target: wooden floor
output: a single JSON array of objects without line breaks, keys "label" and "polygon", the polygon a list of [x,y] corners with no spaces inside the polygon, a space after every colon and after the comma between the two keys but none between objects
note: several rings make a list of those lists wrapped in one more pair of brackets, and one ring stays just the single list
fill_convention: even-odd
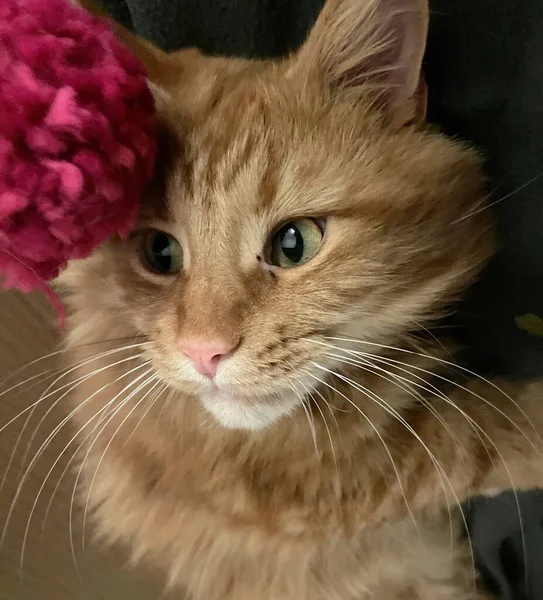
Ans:
[{"label": "wooden floor", "polygon": [[[84,549],[82,542],[82,513],[74,506],[70,533],[70,507],[75,478],[74,469],[64,470],[76,447],[70,446],[52,470],[54,464],[74,433],[68,426],[62,429],[30,471],[24,485],[20,487],[23,474],[46,439],[66,415],[65,406],[51,410],[37,430],[38,424],[53,403],[54,397],[46,399],[27,423],[28,411],[2,430],[9,421],[39,398],[45,389],[54,379],[39,373],[59,367],[55,357],[28,366],[30,362],[57,350],[58,339],[55,313],[39,298],[0,292],[0,536],[9,515],[7,533],[0,547],[0,600],[158,600],[163,596],[161,587],[146,573],[130,571],[121,552],[102,551],[93,544],[91,531],[86,531]],[[10,386],[22,384],[9,392]],[[33,436],[31,448],[25,451]]]}]

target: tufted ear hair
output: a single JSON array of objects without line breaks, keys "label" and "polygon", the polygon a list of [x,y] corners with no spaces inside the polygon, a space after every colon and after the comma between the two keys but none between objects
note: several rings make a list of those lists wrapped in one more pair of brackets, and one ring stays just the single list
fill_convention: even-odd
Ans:
[{"label": "tufted ear hair", "polygon": [[146,68],[149,80],[152,84],[151,89],[156,98],[158,90],[167,85],[170,79],[171,69],[171,55],[154,45],[150,42],[138,36],[112,19],[102,7],[94,0],[74,0],[74,3],[80,5],[92,14],[109,20],[111,26],[117,37],[140,61]]},{"label": "tufted ear hair", "polygon": [[328,86],[333,94],[367,95],[369,89],[373,89],[379,107],[384,111],[394,125],[400,127],[406,124],[424,120],[426,109],[426,91],[421,70],[426,43],[428,24],[428,0],[328,0],[306,42],[294,58],[294,70],[305,71],[305,75],[316,75]]}]

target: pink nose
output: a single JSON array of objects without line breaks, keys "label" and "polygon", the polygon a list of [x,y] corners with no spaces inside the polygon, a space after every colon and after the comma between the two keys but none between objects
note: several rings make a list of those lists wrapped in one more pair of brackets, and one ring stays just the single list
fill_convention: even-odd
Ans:
[{"label": "pink nose", "polygon": [[232,354],[238,344],[222,340],[180,339],[178,345],[181,350],[192,362],[196,370],[201,374],[213,379],[216,374],[218,366],[221,360]]}]

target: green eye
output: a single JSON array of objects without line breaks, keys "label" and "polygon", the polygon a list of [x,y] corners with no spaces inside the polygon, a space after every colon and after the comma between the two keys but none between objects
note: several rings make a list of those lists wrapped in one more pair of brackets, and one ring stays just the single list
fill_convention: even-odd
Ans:
[{"label": "green eye", "polygon": [[281,228],[274,236],[272,240],[271,259],[271,264],[284,268],[292,268],[303,264],[312,258],[318,251],[321,245],[323,237],[323,231],[316,221],[312,219],[306,218],[288,223]]},{"label": "green eye", "polygon": [[143,244],[143,250],[146,266],[151,270],[157,273],[164,274],[174,274],[180,271],[183,265],[183,253],[182,248],[178,241],[171,236],[163,232],[157,231],[150,231],[145,236]]}]

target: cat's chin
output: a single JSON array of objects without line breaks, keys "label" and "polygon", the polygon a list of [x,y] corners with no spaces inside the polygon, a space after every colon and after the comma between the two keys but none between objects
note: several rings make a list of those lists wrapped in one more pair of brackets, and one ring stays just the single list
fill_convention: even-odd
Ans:
[{"label": "cat's chin", "polygon": [[223,390],[216,388],[210,388],[200,394],[200,398],[204,407],[215,419],[220,425],[228,429],[239,430],[257,431],[269,427],[280,419],[290,414],[300,402],[299,398],[293,394],[284,394],[279,397],[263,396],[246,396],[231,390]]}]

